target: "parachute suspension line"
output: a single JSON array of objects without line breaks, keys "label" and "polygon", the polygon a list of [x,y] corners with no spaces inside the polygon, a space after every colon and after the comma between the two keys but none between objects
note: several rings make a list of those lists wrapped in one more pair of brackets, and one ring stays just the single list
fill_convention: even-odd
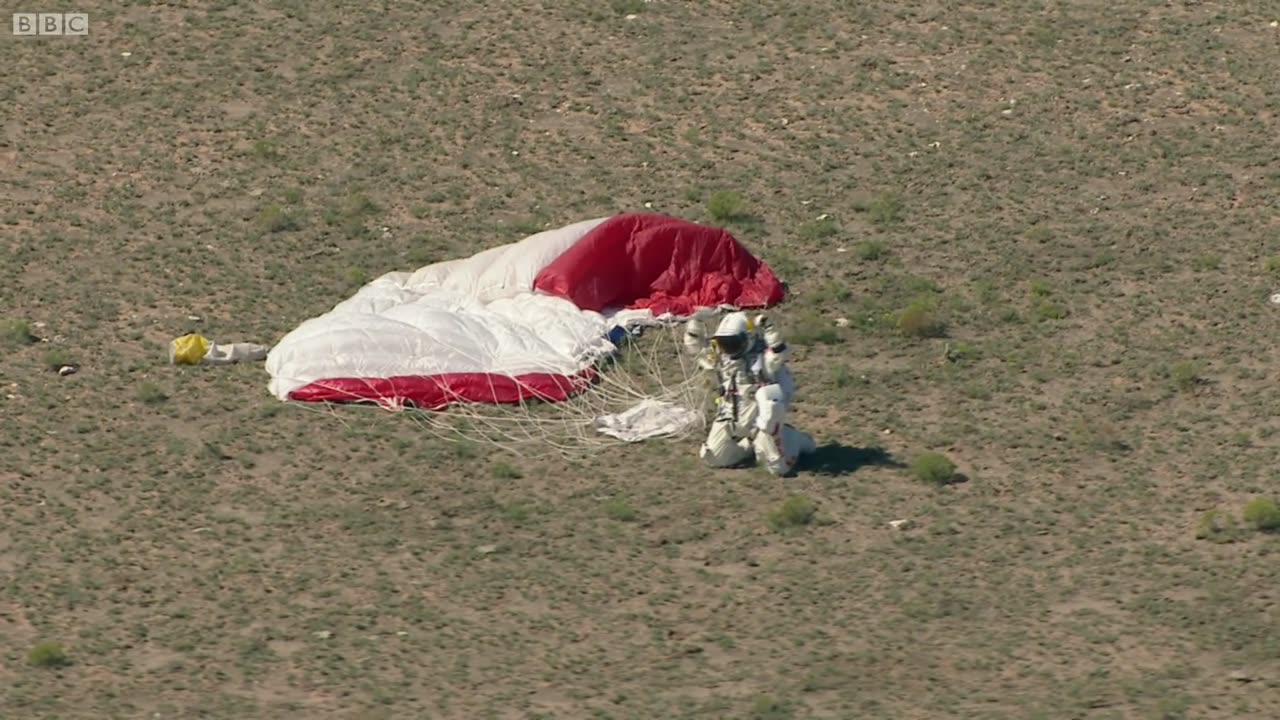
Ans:
[{"label": "parachute suspension line", "polygon": [[[589,385],[585,380],[580,391],[554,403],[541,402],[533,388],[525,388],[532,398],[505,406],[460,402],[441,409],[406,409],[411,418],[434,436],[449,441],[474,442],[526,456],[548,451],[569,455],[577,455],[628,442],[599,432],[594,421],[603,414],[617,413],[646,400],[666,403],[690,411],[700,419],[699,431],[705,423],[702,412],[709,390],[685,358],[678,328],[650,326],[640,333],[628,334],[618,353],[599,363]],[[675,441],[685,437],[694,429],[688,427],[666,437]],[[650,343],[642,340],[647,337],[655,338]]]}]

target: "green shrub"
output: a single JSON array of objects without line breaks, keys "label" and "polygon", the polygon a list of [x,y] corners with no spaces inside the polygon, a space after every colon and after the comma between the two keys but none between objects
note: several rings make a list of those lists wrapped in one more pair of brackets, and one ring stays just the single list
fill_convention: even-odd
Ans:
[{"label": "green shrub", "polygon": [[1231,543],[1241,539],[1242,530],[1231,516],[1219,510],[1211,510],[1202,514],[1195,538],[1220,544]]},{"label": "green shrub", "polygon": [[1058,320],[1066,318],[1070,312],[1062,305],[1052,301],[1044,300],[1037,303],[1035,307],[1035,312],[1038,318],[1045,320]]},{"label": "green shrub", "polygon": [[707,208],[712,219],[717,222],[729,222],[743,215],[744,202],[742,197],[739,193],[731,191],[718,191],[709,198]]},{"label": "green shrub", "polygon": [[273,205],[263,208],[260,212],[257,219],[258,225],[265,231],[274,233],[297,229],[300,225],[293,213],[289,210],[277,205]]},{"label": "green shrub", "polygon": [[787,334],[789,343],[799,346],[806,346],[820,344],[834,345],[841,343],[843,339],[837,327],[833,322],[826,319],[816,312],[807,312],[791,322],[785,330]]},{"label": "green shrub", "polygon": [[797,495],[789,498],[777,509],[768,514],[767,519],[771,528],[778,530],[807,525],[813,522],[817,509],[817,503],[806,496]]},{"label": "green shrub", "polygon": [[912,461],[911,466],[912,473],[919,479],[930,484],[944,485],[955,479],[956,467],[954,463],[942,454],[934,452],[928,452],[918,456]]},{"label": "green shrub", "polygon": [[880,260],[888,256],[889,251],[887,246],[884,242],[876,240],[869,240],[858,243],[855,247],[854,252],[856,257],[860,260],[869,262]]},{"label": "green shrub", "polygon": [[25,345],[35,343],[38,339],[32,331],[31,325],[26,320],[7,320],[0,323],[0,340],[9,345]]},{"label": "green shrub", "polygon": [[74,358],[69,351],[61,348],[55,348],[46,352],[44,359],[45,366],[49,369],[54,371],[59,370],[65,366],[76,366]]},{"label": "green shrub", "polygon": [[1183,361],[1172,366],[1169,370],[1169,376],[1176,388],[1181,391],[1188,391],[1202,382],[1201,372],[1204,364],[1194,361]]},{"label": "green shrub", "polygon": [[40,642],[29,651],[28,659],[31,664],[40,667],[62,667],[70,664],[69,658],[60,644],[52,641]]},{"label": "green shrub", "polygon": [[856,211],[867,213],[868,219],[874,224],[884,226],[895,224],[902,221],[904,207],[901,199],[897,194],[891,192],[879,194],[873,197],[858,197],[851,204]]},{"label": "green shrub", "polygon": [[934,302],[928,298],[919,298],[898,314],[896,325],[900,333],[907,337],[928,338],[943,337],[946,333],[946,325],[937,315]]},{"label": "green shrub", "polygon": [[145,404],[154,405],[162,403],[168,399],[168,395],[156,384],[152,382],[146,382],[139,387],[138,394],[139,400]]},{"label": "green shrub", "polygon": [[605,507],[606,515],[611,519],[623,522],[630,522],[638,519],[638,513],[625,498],[615,498],[608,501]]},{"label": "green shrub", "polygon": [[1243,515],[1246,522],[1258,530],[1269,531],[1280,529],[1280,507],[1272,500],[1265,498],[1256,498],[1246,505]]}]

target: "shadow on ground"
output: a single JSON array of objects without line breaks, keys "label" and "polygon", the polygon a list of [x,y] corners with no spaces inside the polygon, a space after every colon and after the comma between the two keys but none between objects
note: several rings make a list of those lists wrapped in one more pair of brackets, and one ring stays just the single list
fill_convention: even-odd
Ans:
[{"label": "shadow on ground", "polygon": [[852,473],[863,467],[874,466],[901,468],[906,466],[882,448],[872,447],[867,448],[847,446],[837,442],[833,442],[818,446],[814,453],[802,457],[796,468],[797,472],[804,472],[830,476],[838,476]]}]

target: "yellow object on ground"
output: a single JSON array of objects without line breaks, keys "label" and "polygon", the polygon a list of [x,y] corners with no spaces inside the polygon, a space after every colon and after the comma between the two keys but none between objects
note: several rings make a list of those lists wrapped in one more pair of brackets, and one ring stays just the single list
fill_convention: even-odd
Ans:
[{"label": "yellow object on ground", "polygon": [[176,338],[171,342],[170,351],[170,361],[174,364],[199,364],[207,353],[210,346],[210,341],[202,335],[193,333]]}]

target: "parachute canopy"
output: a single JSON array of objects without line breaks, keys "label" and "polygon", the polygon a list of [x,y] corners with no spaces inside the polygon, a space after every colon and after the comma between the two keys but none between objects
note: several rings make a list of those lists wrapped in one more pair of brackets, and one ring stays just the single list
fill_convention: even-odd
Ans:
[{"label": "parachute canopy", "polygon": [[589,387],[598,361],[618,350],[616,343],[628,327],[686,318],[702,308],[754,308],[774,305],[784,298],[784,288],[772,270],[723,229],[656,214],[638,213],[588,220],[549,230],[467,257],[431,264],[412,272],[393,271],[375,279],[329,311],[300,324],[273,347],[266,360],[270,391],[281,400],[320,402],[365,401],[438,410],[454,402],[509,404],[530,400],[561,401]]}]

